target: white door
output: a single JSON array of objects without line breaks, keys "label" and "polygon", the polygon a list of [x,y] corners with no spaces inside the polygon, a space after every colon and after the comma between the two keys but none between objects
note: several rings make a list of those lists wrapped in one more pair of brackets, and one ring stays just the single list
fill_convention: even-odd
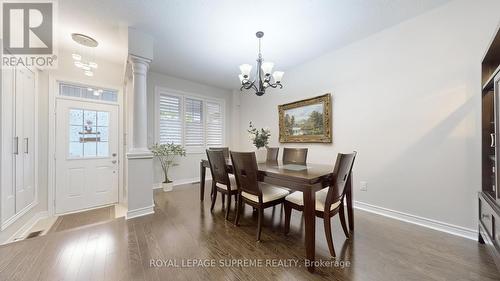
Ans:
[{"label": "white door", "polygon": [[15,156],[15,175],[16,197],[15,210],[17,214],[34,201],[35,190],[34,185],[34,136],[35,86],[34,72],[22,67],[16,70],[15,87],[15,116],[16,120],[15,133],[15,146],[14,150]]},{"label": "white door", "polygon": [[56,181],[55,204],[56,213],[64,213],[118,202],[118,106],[93,102],[88,102],[58,98],[56,104]]}]

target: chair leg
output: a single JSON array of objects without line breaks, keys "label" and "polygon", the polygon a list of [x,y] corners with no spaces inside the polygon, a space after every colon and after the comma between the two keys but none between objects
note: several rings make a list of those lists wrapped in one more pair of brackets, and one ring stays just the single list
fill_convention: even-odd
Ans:
[{"label": "chair leg", "polygon": [[212,202],[210,210],[212,212],[214,208],[216,202],[217,196],[217,191],[214,186],[212,189]]},{"label": "chair leg", "polygon": [[327,215],[329,214],[325,214],[324,218],[324,226],[326,238],[330,253],[332,257],[335,257],[336,256],[334,248],[332,235],[331,228],[331,218]]},{"label": "chair leg", "polygon": [[257,237],[257,242],[260,242],[263,221],[263,211],[264,211],[262,207],[258,208],[258,220]]},{"label": "chair leg", "polygon": [[221,204],[222,208],[223,210],[225,206],[225,194],[223,193],[221,193],[222,199],[222,206]]},{"label": "chair leg", "polygon": [[284,206],[285,216],[284,229],[284,233],[285,235],[289,233],[290,228],[290,224],[291,214],[292,209],[285,201]]},{"label": "chair leg", "polygon": [[229,193],[227,197],[228,197],[227,205],[226,210],[225,219],[228,220],[229,218],[229,214],[231,207],[231,194]]},{"label": "chair leg", "polygon": [[339,209],[339,217],[341,224],[342,228],[347,239],[351,238],[350,237],[349,233],[347,229],[346,221],[345,219],[344,208],[343,204],[342,204]]},{"label": "chair leg", "polygon": [[237,200],[236,215],[234,223],[237,226],[239,226],[239,222],[241,209],[242,203],[241,194],[238,194],[237,196]]}]

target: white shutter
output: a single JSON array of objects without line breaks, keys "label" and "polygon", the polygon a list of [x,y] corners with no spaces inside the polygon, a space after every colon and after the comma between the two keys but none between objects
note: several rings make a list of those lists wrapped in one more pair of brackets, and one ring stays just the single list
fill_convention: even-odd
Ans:
[{"label": "white shutter", "polygon": [[172,96],[165,94],[160,94],[159,103],[160,110],[159,133],[159,142],[162,144],[167,143],[182,144],[182,131],[181,108],[181,98],[176,96]]},{"label": "white shutter", "polygon": [[185,147],[202,147],[206,144],[204,143],[203,122],[203,101],[201,100],[189,98],[185,98],[185,109],[184,113],[185,127]]},{"label": "white shutter", "polygon": [[223,146],[223,123],[222,108],[221,104],[214,102],[206,102],[206,143],[207,147],[216,146]]}]

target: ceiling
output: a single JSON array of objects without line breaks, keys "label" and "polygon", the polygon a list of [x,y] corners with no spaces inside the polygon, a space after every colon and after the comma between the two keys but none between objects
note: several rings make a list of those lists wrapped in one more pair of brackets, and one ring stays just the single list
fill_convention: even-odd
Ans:
[{"label": "ceiling", "polygon": [[441,5],[451,0],[286,0],[282,1],[258,0],[251,1],[233,0],[150,0],[146,1],[120,0],[59,0],[59,20],[60,48],[73,48],[69,33],[78,32],[94,36],[100,43],[95,55],[110,61],[123,63],[127,53],[126,32],[128,25],[151,34],[155,39],[154,59],[151,69],[158,72],[227,89],[238,88],[238,66],[243,63],[254,63],[257,56],[257,40],[254,33],[259,30],[266,32],[262,44],[263,59],[275,62],[276,70],[285,70],[284,82],[286,82],[286,70],[292,67],[319,56],[330,50],[341,47]]}]

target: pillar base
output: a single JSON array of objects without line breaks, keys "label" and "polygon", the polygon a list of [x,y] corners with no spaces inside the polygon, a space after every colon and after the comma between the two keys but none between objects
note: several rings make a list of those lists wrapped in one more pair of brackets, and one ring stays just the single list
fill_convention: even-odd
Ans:
[{"label": "pillar base", "polygon": [[127,219],[148,215],[154,213],[153,186],[153,154],[148,150],[134,150],[127,153],[128,165],[128,205]]}]

